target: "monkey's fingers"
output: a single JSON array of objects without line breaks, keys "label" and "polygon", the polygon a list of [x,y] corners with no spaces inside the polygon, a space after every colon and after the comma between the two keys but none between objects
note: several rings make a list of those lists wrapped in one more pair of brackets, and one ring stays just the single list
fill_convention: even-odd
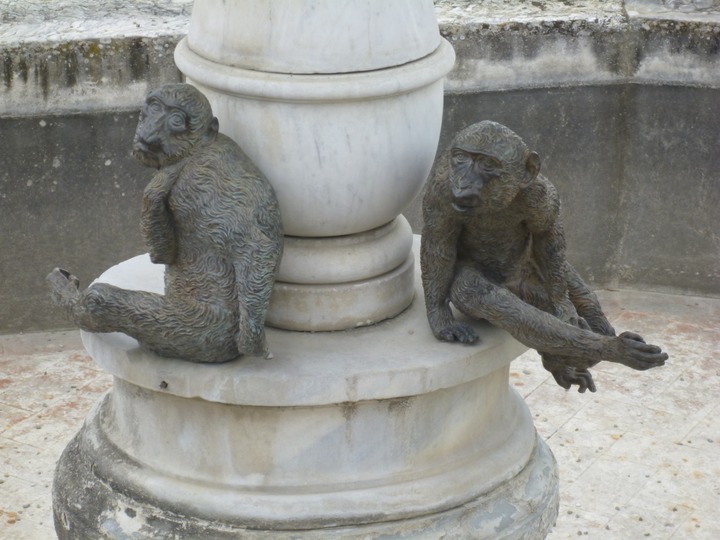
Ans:
[{"label": "monkey's fingers", "polygon": [[586,390],[590,390],[590,392],[596,392],[596,387],[592,376],[590,372],[586,370],[579,370],[575,369],[575,382],[578,386],[578,392],[583,394]]},{"label": "monkey's fingers", "polygon": [[624,365],[636,370],[645,370],[664,365],[669,356],[665,353],[657,346],[625,338],[620,338],[622,353],[618,361]]},{"label": "monkey's fingers", "polygon": [[660,354],[647,355],[633,368],[640,371],[648,370],[655,367],[659,367],[665,364],[665,361],[670,357],[665,353],[658,353]]},{"label": "monkey's fingers", "polygon": [[657,355],[662,353],[662,349],[655,345],[649,344],[643,341],[639,341],[632,339],[627,338],[620,336],[627,348],[639,352],[646,354],[653,355]]},{"label": "monkey's fingers", "polygon": [[437,336],[440,340],[449,342],[456,341],[466,344],[470,344],[478,341],[479,337],[473,328],[467,324],[456,321],[438,331]]},{"label": "monkey's fingers", "polygon": [[568,371],[569,368],[564,368],[559,370],[551,371],[551,373],[557,384],[566,390],[569,390],[571,387],[571,383]]},{"label": "monkey's fingers", "polygon": [[638,334],[631,332],[626,331],[626,332],[621,333],[619,337],[629,339],[640,342],[645,343],[645,341],[643,337]]}]

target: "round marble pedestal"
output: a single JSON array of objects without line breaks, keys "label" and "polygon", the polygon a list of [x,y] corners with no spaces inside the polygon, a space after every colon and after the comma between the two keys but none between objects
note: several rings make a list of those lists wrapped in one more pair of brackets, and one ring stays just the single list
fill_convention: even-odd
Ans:
[{"label": "round marble pedestal", "polygon": [[[60,539],[113,538],[294,539],[383,538],[544,538],[557,514],[557,475],[554,457],[536,434],[527,406],[508,384],[509,362],[525,349],[502,331],[483,325],[479,330],[483,342],[473,348],[437,342],[428,330],[420,290],[412,307],[396,318],[370,327],[334,333],[302,333],[268,329],[268,341],[274,359],[247,358],[221,365],[193,364],[151,355],[124,335],[82,334],[86,347],[97,363],[114,376],[114,387],[96,406],[59,461],[52,495],[56,526]],[[156,290],[162,287],[162,268],[139,256],[111,269],[101,278],[121,286]]]}]

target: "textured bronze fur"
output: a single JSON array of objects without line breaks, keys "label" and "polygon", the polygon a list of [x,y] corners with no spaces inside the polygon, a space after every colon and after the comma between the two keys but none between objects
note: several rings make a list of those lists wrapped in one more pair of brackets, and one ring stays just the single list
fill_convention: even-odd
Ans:
[{"label": "textured bronze fur", "polygon": [[265,315],[282,251],[282,228],[277,199],[268,181],[234,142],[218,132],[218,124],[204,95],[190,85],[170,84],[153,91],[147,96],[135,135],[133,154],[144,164],[159,170],[145,189],[142,207],[142,230],[153,262],[165,265],[165,295],[126,290],[107,284],[96,283],[80,293],[77,279],[59,268],[48,276],[53,298],[79,327],[90,332],[124,332],[157,354],[197,362],[224,362],[244,354],[261,355],[267,352],[264,328]]},{"label": "textured bronze fur", "polygon": [[439,340],[472,343],[479,338],[470,326],[454,318],[449,302],[471,318],[484,319],[506,330],[522,343],[540,352],[544,367],[552,373],[557,383],[567,389],[576,384],[580,392],[596,389],[589,368],[603,360],[620,363],[637,370],[643,370],[662,365],[668,357],[657,346],[646,344],[639,335],[628,332],[616,336],[595,295],[565,258],[565,239],[560,217],[560,202],[554,186],[540,173],[540,159],[511,129],[485,120],[458,133],[449,150],[443,155],[429,183],[423,203],[424,227],[421,248],[421,268],[429,325]]}]

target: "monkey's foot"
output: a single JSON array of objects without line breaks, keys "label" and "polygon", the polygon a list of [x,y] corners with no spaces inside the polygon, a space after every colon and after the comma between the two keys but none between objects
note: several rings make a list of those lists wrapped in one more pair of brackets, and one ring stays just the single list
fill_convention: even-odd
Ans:
[{"label": "monkey's foot", "polygon": [[[588,389],[592,392],[596,392],[596,387],[592,375],[579,359],[567,357],[558,357],[541,353],[543,367],[552,374],[557,384],[569,391],[573,384],[578,386],[578,392],[583,393]],[[594,365],[585,363],[584,365]]]},{"label": "monkey's foot", "polygon": [[80,298],[79,285],[80,283],[77,277],[64,270],[56,267],[46,278],[48,282],[53,302],[60,307],[72,318],[73,311]]},{"label": "monkey's foot", "polygon": [[587,389],[592,392],[596,392],[596,386],[589,370],[566,366],[560,369],[557,369],[551,372],[557,384],[569,391],[573,384],[578,386],[578,393],[584,393]]},{"label": "monkey's foot", "polygon": [[436,331],[436,336],[438,340],[451,342],[456,341],[466,344],[471,344],[478,341],[479,337],[475,331],[470,325],[458,321],[454,321]]}]

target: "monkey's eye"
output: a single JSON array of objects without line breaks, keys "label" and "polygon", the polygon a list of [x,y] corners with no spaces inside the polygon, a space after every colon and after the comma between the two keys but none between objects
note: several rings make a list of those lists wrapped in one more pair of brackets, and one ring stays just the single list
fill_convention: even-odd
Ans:
[{"label": "monkey's eye", "polygon": [[452,159],[455,165],[466,165],[470,163],[472,159],[469,155],[463,152],[454,152],[452,155]]},{"label": "monkey's eye", "polygon": [[146,107],[148,113],[158,113],[162,112],[163,108],[162,104],[157,100],[156,99],[152,99],[147,102]]},{"label": "monkey's eye", "polygon": [[167,121],[170,129],[175,132],[179,132],[184,131],[187,127],[187,118],[185,114],[180,111],[175,111],[170,114]]},{"label": "monkey's eye", "polygon": [[480,162],[480,166],[486,173],[491,174],[498,175],[502,173],[502,165],[496,158],[487,157]]}]

